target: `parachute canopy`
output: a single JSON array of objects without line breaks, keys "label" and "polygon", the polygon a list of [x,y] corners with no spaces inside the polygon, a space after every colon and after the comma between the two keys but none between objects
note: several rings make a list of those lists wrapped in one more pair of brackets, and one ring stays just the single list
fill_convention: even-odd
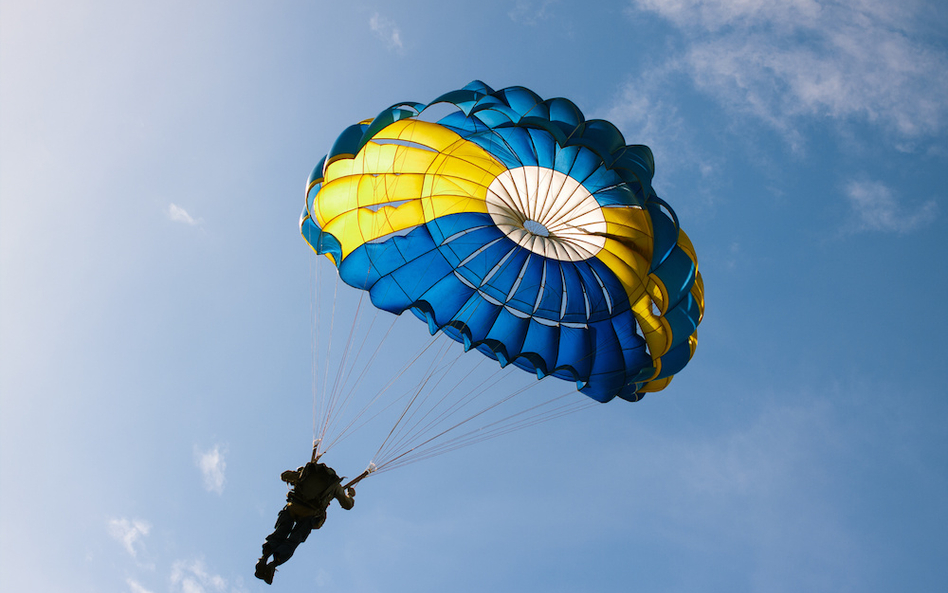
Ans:
[{"label": "parachute canopy", "polygon": [[[574,103],[562,98],[544,100],[523,86],[494,90],[478,80],[427,103],[402,102],[344,130],[310,176],[300,224],[303,237],[315,251],[332,259],[345,283],[369,292],[374,306],[399,315],[408,309],[427,323],[432,335],[439,331],[493,359],[536,374],[574,381],[581,392],[602,403],[617,396],[632,401],[665,387],[693,356],[704,305],[703,286],[694,249],[670,206],[657,197],[651,185],[655,165],[649,147],[627,144],[615,125],[603,120],[586,120]],[[424,121],[424,110],[439,103],[458,108],[436,122]]]}]

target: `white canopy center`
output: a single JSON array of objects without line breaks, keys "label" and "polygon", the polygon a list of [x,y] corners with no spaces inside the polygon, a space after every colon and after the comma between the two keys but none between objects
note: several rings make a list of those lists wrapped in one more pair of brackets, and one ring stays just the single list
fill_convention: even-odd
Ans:
[{"label": "white canopy center", "polygon": [[605,245],[606,224],[601,207],[589,191],[573,178],[559,171],[539,166],[526,166],[504,171],[494,179],[488,188],[486,199],[488,211],[496,225],[516,243],[540,255],[564,261],[581,261],[595,256]]}]

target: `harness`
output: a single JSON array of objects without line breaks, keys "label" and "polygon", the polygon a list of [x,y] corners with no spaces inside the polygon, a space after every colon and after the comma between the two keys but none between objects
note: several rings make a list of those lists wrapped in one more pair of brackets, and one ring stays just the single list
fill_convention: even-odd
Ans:
[{"label": "harness", "polygon": [[[316,528],[322,525],[326,517],[326,510],[334,495],[335,488],[342,482],[343,478],[339,477],[332,469],[320,464],[320,466],[309,466],[305,467],[296,485],[287,495],[288,508],[293,515],[299,518],[311,516],[315,518]],[[315,496],[301,496],[297,491],[302,485],[305,490],[308,482],[314,478],[312,473],[314,469],[324,473],[324,478],[328,480],[328,484]]]}]

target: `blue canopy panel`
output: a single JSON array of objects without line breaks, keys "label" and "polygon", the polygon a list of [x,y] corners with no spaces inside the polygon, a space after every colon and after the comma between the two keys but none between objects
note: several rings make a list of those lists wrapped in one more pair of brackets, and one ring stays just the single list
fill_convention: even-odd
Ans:
[{"label": "blue canopy panel", "polygon": [[352,158],[359,150],[363,144],[363,137],[368,125],[362,124],[355,124],[348,127],[342,132],[333,145],[328,155],[324,159],[326,162],[331,163],[342,158]]},{"label": "blue canopy panel", "polygon": [[650,272],[654,272],[665,260],[677,244],[679,229],[675,221],[665,213],[660,204],[650,201],[646,206],[653,226],[653,252]]},{"label": "blue canopy panel", "polygon": [[[361,246],[344,259],[339,267],[340,277],[350,285],[369,291],[374,306],[399,315],[407,309],[426,322],[432,333],[440,330],[470,349],[475,348],[506,366],[511,363],[530,372],[575,381],[581,392],[599,401],[629,394],[629,378],[652,363],[645,353],[644,341],[635,334],[633,318],[617,278],[597,259],[577,263],[546,259],[515,244],[477,214],[457,214],[414,229],[408,234]],[[546,269],[547,283],[537,282]],[[443,241],[438,245],[429,229]],[[498,265],[506,256],[509,266]],[[606,298],[609,290],[617,296]]]},{"label": "blue canopy panel", "polygon": [[653,275],[662,283],[667,294],[667,309],[671,309],[677,306],[685,297],[689,295],[696,279],[697,267],[685,251],[676,245],[662,263],[652,271]]},{"label": "blue canopy panel", "polygon": [[586,190],[595,195],[602,206],[619,205],[643,205],[647,192],[638,179],[630,174],[623,175],[607,167],[600,156],[588,147],[576,145],[563,147],[559,145],[550,133],[541,129],[517,127],[494,128],[485,125],[474,117],[466,118],[455,112],[440,121],[466,139],[481,147],[510,169],[526,166],[539,166],[552,169],[568,175],[583,185]]}]

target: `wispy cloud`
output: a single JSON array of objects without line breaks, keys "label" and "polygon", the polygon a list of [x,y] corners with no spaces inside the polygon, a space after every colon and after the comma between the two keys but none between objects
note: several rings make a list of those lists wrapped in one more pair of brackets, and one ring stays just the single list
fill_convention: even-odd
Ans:
[{"label": "wispy cloud", "polygon": [[[834,406],[801,396],[802,401],[787,405],[778,402],[766,407],[759,416],[730,430],[689,439],[661,441],[650,458],[644,459],[635,471],[637,503],[644,507],[640,513],[642,529],[679,542],[683,548],[698,551],[703,562],[734,562],[733,551],[740,548],[742,568],[752,590],[770,591],[861,590],[858,580],[854,587],[851,565],[862,561],[865,551],[858,532],[851,529],[840,507],[827,503],[826,491],[841,487],[827,463],[851,463],[860,456],[843,436],[845,429]],[[808,570],[788,573],[786,566],[808,566]],[[698,583],[685,580],[682,589],[694,589]]]},{"label": "wispy cloud", "polygon": [[167,211],[169,217],[172,221],[177,222],[191,226],[195,226],[200,224],[201,220],[193,217],[183,208],[171,202]]},{"label": "wispy cloud", "polygon": [[552,12],[550,9],[551,6],[558,3],[557,0],[542,0],[535,2],[528,0],[517,0],[513,8],[508,13],[509,18],[515,22],[531,26],[537,25],[541,22],[550,18]]},{"label": "wispy cloud", "polygon": [[629,135],[625,140],[630,143],[648,145],[654,153],[656,160],[669,170],[685,167],[692,163],[705,162],[693,153],[697,145],[688,136],[687,129],[674,104],[665,99],[662,91],[664,74],[656,71],[648,82],[638,81],[624,85],[605,117]]},{"label": "wispy cloud", "polygon": [[[675,107],[662,100],[658,91],[659,85],[652,85],[648,88],[643,88],[641,83],[625,85],[617,102],[608,113],[607,118],[611,121],[618,123],[620,127],[634,129],[635,142],[652,146],[663,137],[673,136],[675,145],[684,131],[684,124]],[[660,73],[655,76],[660,79]]]},{"label": "wispy cloud", "polygon": [[221,576],[210,572],[202,559],[186,561],[178,561],[173,564],[171,574],[171,590],[186,593],[207,593],[215,591],[223,592],[228,590],[227,581]]},{"label": "wispy cloud", "polygon": [[152,592],[133,579],[130,578],[126,580],[127,584],[132,593],[152,593]]},{"label": "wispy cloud", "polygon": [[143,547],[142,539],[150,532],[151,526],[148,522],[137,519],[132,520],[125,518],[109,520],[108,525],[109,534],[123,545],[128,553],[134,558],[138,557],[139,550]]},{"label": "wispy cloud", "polygon": [[908,232],[932,220],[937,211],[937,205],[933,199],[918,205],[907,204],[897,199],[890,188],[880,182],[862,180],[860,181],[850,181],[845,188],[845,193],[853,214],[851,230],[859,231]]},{"label": "wispy cloud", "polygon": [[219,495],[222,494],[225,482],[225,475],[226,463],[224,458],[225,450],[219,445],[215,445],[212,449],[205,451],[201,451],[195,448],[195,458],[197,467],[201,470],[204,482],[205,489],[209,492],[215,493]]},{"label": "wispy cloud", "polygon": [[922,7],[913,2],[895,4],[884,0],[841,0],[834,2],[811,0],[742,0],[632,0],[637,9],[656,13],[687,33],[683,52],[672,59],[676,67],[688,74],[696,85],[728,107],[752,114],[793,139],[796,118],[803,116],[826,117],[836,119],[859,118],[880,124],[907,138],[941,131],[948,106],[948,80],[942,75],[948,68],[948,54],[941,46],[925,43],[921,34]]},{"label": "wispy cloud", "polygon": [[710,205],[716,200],[714,194],[726,155],[724,151],[713,152],[702,145],[679,112],[673,93],[672,73],[666,68],[657,68],[646,77],[628,82],[620,88],[605,116],[621,129],[628,143],[648,145],[653,152],[656,164],[656,182],[659,195],[676,195],[676,208],[681,205],[680,196],[688,194],[688,207],[698,208]]},{"label": "wispy cloud", "polygon": [[394,22],[376,12],[371,15],[369,23],[371,29],[379,39],[383,41],[389,49],[401,52],[403,49],[403,44],[400,30]]}]

